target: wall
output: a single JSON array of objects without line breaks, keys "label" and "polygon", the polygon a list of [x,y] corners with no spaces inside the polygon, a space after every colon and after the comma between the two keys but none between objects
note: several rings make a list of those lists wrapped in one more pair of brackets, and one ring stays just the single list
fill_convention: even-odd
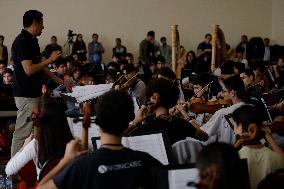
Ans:
[{"label": "wall", "polygon": [[[84,35],[85,42],[90,42],[91,34],[95,32],[99,34],[99,39],[103,44],[107,51],[104,56],[105,60],[109,61],[111,54],[111,48],[114,44],[115,37],[121,37],[123,42],[128,48],[132,52],[137,56],[139,42],[145,38],[147,31],[151,30],[155,30],[157,39],[164,35],[169,38],[170,36],[170,26],[178,23],[180,32],[181,44],[185,46],[187,50],[195,50],[198,43],[203,40],[205,33],[210,33],[212,24],[219,24],[224,31],[227,41],[232,47],[236,46],[240,39],[240,34],[247,34],[249,37],[254,36],[271,37],[272,29],[272,4],[271,0],[178,0],[174,1],[170,0],[83,0],[79,1],[75,0],[50,0],[46,1],[42,0],[0,0],[0,20],[1,26],[0,33],[6,36],[6,43],[10,48],[12,42],[16,35],[20,32],[22,23],[22,17],[25,11],[29,9],[38,9],[44,13],[44,21],[45,29],[39,39],[40,44],[43,48],[49,41],[50,36],[54,35],[58,36],[59,43],[63,46],[67,38],[66,34],[69,28],[76,33],[79,32]],[[284,41],[279,32],[275,32],[278,27],[274,25],[273,29],[274,39]],[[280,14],[280,8],[275,3],[273,7],[276,11],[273,18]],[[278,18],[275,22],[282,22]]]},{"label": "wall", "polygon": [[283,36],[284,28],[284,1],[282,0],[272,0],[272,42],[280,45],[284,45],[284,34]]}]

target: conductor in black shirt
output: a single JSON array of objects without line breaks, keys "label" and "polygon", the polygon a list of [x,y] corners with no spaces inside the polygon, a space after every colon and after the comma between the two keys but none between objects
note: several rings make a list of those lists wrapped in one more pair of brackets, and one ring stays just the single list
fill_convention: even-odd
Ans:
[{"label": "conductor in black shirt", "polygon": [[55,82],[59,84],[64,84],[63,80],[57,77],[49,71],[47,66],[62,55],[61,51],[54,51],[47,60],[41,61],[40,48],[38,43],[37,36],[40,36],[44,27],[43,24],[43,14],[36,10],[28,10],[23,17],[23,26],[24,28],[14,41],[12,47],[12,54],[14,65],[14,73],[13,94],[15,98],[15,102],[18,109],[15,130],[13,137],[11,151],[13,157],[23,144],[25,139],[32,133],[32,122],[26,119],[31,116],[33,108],[37,107],[41,94],[43,75],[47,76]]},{"label": "conductor in black shirt", "polygon": [[126,92],[120,91],[110,91],[101,96],[96,103],[96,117],[95,122],[100,128],[101,144],[100,148],[90,155],[81,157],[73,161],[76,157],[81,155],[85,152],[80,151],[80,140],[73,140],[67,145],[64,157],[59,163],[39,184],[38,189],[78,189],[102,189],[121,188],[125,189],[148,188],[153,188],[153,184],[151,174],[151,168],[154,166],[159,166],[162,164],[150,155],[144,152],[136,151],[124,147],[121,143],[121,137],[123,132],[128,128],[128,124],[134,117],[134,111],[133,100]]}]

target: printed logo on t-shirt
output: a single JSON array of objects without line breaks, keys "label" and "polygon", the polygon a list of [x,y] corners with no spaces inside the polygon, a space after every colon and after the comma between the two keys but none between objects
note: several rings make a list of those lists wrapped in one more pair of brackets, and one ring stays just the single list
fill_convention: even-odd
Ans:
[{"label": "printed logo on t-shirt", "polygon": [[122,164],[108,165],[110,166],[102,165],[98,166],[98,172],[102,174],[103,174],[109,171],[116,171],[126,169],[134,168],[138,167],[142,167],[142,161],[140,160],[138,161],[127,162]]},{"label": "printed logo on t-shirt", "polygon": [[103,174],[107,172],[107,167],[104,165],[100,165],[98,168],[98,172],[102,174]]}]

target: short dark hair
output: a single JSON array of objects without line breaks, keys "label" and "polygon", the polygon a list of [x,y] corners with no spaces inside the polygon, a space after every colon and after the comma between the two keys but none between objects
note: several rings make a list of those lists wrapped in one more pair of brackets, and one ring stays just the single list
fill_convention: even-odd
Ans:
[{"label": "short dark hair", "polygon": [[211,37],[213,36],[209,33],[208,32],[205,36],[206,39],[209,35]]},{"label": "short dark hair", "polygon": [[56,36],[52,36],[51,39],[53,39],[53,38],[57,39],[57,37]]},{"label": "short dark hair", "polygon": [[176,84],[175,83],[165,79],[155,79],[157,80],[152,80],[147,84],[146,89],[146,97],[150,99],[150,98],[154,93],[158,93],[159,95],[159,105],[161,106],[169,109],[176,105],[179,98],[179,90]]},{"label": "short dark hair", "polygon": [[199,86],[205,87],[209,82],[213,80],[213,79],[210,75],[209,73],[200,73],[202,74],[198,74],[193,80],[193,84],[196,85],[201,85]]},{"label": "short dark hair", "polygon": [[[256,107],[252,105],[244,105],[235,110],[232,114],[232,117],[234,121],[238,124],[242,123],[243,130],[248,131],[248,128],[250,124],[256,124],[260,129],[260,127],[262,124],[262,120],[260,115],[262,115]],[[263,138],[265,134],[263,130],[259,129],[259,132],[256,139],[259,140]]]},{"label": "short dark hair", "polygon": [[12,69],[8,68],[3,72],[2,76],[3,75],[7,73],[13,76],[13,72]]},{"label": "short dark hair", "polygon": [[234,64],[234,68],[238,70],[240,74],[241,73],[245,71],[245,64],[240,62],[235,62]]},{"label": "short dark hair", "polygon": [[166,60],[164,56],[160,55],[158,55],[157,60],[157,62],[160,62],[165,63]]},{"label": "short dark hair", "polygon": [[174,72],[168,67],[162,67],[159,71],[158,75],[159,74],[162,76],[169,78],[171,80],[176,80],[176,76]]},{"label": "short dark hair", "polygon": [[4,42],[4,38],[5,39],[3,35],[0,35],[0,39],[1,37]]},{"label": "short dark hair", "polygon": [[155,32],[151,30],[151,32],[150,30],[147,34],[147,36],[155,37]]},{"label": "short dark hair", "polygon": [[111,134],[117,136],[121,136],[121,135],[127,128],[130,121],[134,119],[134,108],[133,101],[130,95],[123,91],[119,91],[113,90],[115,91],[110,91],[106,93],[99,97],[97,102],[96,105],[96,117],[95,121],[98,126],[106,133]]},{"label": "short dark hair", "polygon": [[265,62],[263,61],[258,61],[254,62],[251,62],[250,68],[253,70],[257,70],[258,69],[262,72],[264,72],[266,68],[265,67]]},{"label": "short dark hair", "polygon": [[124,69],[127,73],[136,72],[137,70],[133,64],[127,64],[123,66],[122,71],[124,71]]},{"label": "short dark hair", "polygon": [[165,38],[164,36],[160,38],[160,41],[165,40],[166,40],[166,36]]},{"label": "short dark hair", "polygon": [[236,49],[236,53],[244,53],[245,52],[245,48],[241,46],[238,46]]},{"label": "short dark hair", "polygon": [[65,58],[61,58],[63,57],[59,58],[55,61],[55,66],[58,67],[61,65],[65,65],[65,67],[67,63],[67,59]]},{"label": "short dark hair", "polygon": [[93,33],[92,36],[92,37],[96,36],[99,37],[97,33]]},{"label": "short dark hair", "polygon": [[35,19],[38,22],[40,22],[43,18],[42,19],[43,15],[40,11],[36,10],[28,10],[30,11],[26,11],[23,17],[23,27],[26,28],[30,27],[32,24]]},{"label": "short dark hair", "polygon": [[250,69],[246,69],[243,73],[247,76],[252,76],[253,78],[253,80],[255,80],[255,76],[254,72]]},{"label": "short dark hair", "polygon": [[218,167],[220,176],[219,177],[220,179],[218,184],[220,189],[231,188],[242,188],[238,186],[242,184],[243,183],[236,183],[235,180],[241,172],[240,160],[238,152],[234,147],[228,144],[224,143],[220,142],[222,143],[212,143],[204,147],[198,156],[197,160],[196,165],[199,170],[201,174],[205,171],[208,166],[214,165]]},{"label": "short dark hair", "polygon": [[236,75],[232,76],[228,78],[226,78],[223,82],[225,86],[228,90],[233,90],[235,91],[237,96],[239,97],[237,98],[243,99],[244,97],[245,91],[245,87],[243,82],[239,75]]},{"label": "short dark hair", "polygon": [[126,57],[130,57],[133,58],[134,57],[132,53],[128,53],[127,52]]}]

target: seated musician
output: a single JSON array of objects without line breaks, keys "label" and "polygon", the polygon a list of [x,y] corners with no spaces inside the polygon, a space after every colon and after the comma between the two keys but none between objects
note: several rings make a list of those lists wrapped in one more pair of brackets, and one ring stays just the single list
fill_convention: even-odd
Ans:
[{"label": "seated musician", "polygon": [[254,73],[255,77],[255,81],[256,83],[260,83],[261,88],[262,92],[268,92],[271,88],[271,84],[265,74],[265,67],[263,63],[264,62],[255,62],[250,66]]},{"label": "seated musician", "polygon": [[240,76],[243,81],[245,86],[246,96],[247,97],[253,97],[258,98],[258,99],[262,97],[262,93],[260,84],[259,83],[255,83],[255,76],[253,71],[248,69],[246,70],[240,74]]},{"label": "seated musician", "polygon": [[275,65],[273,65],[273,69],[276,80],[276,81],[278,88],[282,88],[284,85],[284,57],[280,57],[278,60],[277,64]]},{"label": "seated musician", "polygon": [[201,140],[206,141],[208,137],[207,134],[197,127],[182,119],[175,116],[169,115],[169,109],[175,106],[178,100],[179,96],[179,92],[178,88],[175,83],[168,80],[162,79],[152,80],[147,86],[146,91],[147,98],[149,98],[152,104],[148,107],[155,118],[148,120],[148,122],[138,126],[143,120],[147,107],[142,105],[131,125],[135,128],[129,132],[129,135],[134,135],[157,132],[155,131],[167,130],[169,135],[169,140],[171,144],[184,139],[187,137],[192,137]]},{"label": "seated musician", "polygon": [[147,153],[132,150],[125,147],[121,144],[121,135],[127,128],[129,123],[134,117],[134,108],[132,99],[125,91],[116,91],[115,90],[106,93],[99,97],[96,106],[96,124],[100,127],[101,145],[99,149],[90,155],[79,158],[76,157],[86,152],[79,151],[80,147],[80,140],[72,140],[67,146],[64,158],[59,163],[40,183],[38,189],[65,188],[63,189],[73,188],[83,189],[116,188],[152,188],[153,184],[151,176],[151,167],[161,165],[161,163]]},{"label": "seated musician", "polygon": [[223,108],[215,112],[208,122],[203,125],[202,125],[201,129],[207,133],[210,139],[206,142],[207,144],[216,141],[224,142],[228,143],[233,144],[235,143],[235,136],[232,129],[230,128],[229,124],[226,120],[225,115],[227,115],[231,113],[236,109],[244,105],[245,103],[243,102],[244,94],[245,89],[244,84],[240,77],[238,75],[234,75],[224,80],[222,88],[223,88],[222,95],[224,99],[232,102],[232,105],[226,108]]},{"label": "seated musician", "polygon": [[[63,80],[64,80],[64,76],[65,76],[67,72],[66,73],[67,69],[66,71],[67,60],[63,58],[58,59],[54,64],[55,64],[55,70],[54,74]],[[58,84],[53,81],[49,79],[47,82],[48,88],[52,90],[59,86],[59,84]]]},{"label": "seated musician", "polygon": [[127,81],[129,80],[127,88],[129,94],[137,99],[139,107],[140,106],[144,104],[146,100],[145,95],[145,91],[146,87],[144,82],[136,77],[134,78],[135,75],[137,70],[134,66],[133,64],[128,64],[123,67],[122,71]]},{"label": "seated musician", "polygon": [[240,159],[238,153],[236,149],[230,145],[225,143],[212,143],[207,146],[202,150],[198,156],[197,160],[196,165],[199,171],[199,181],[197,184],[197,189],[237,189],[246,188],[242,180],[236,180],[242,176],[240,163]]},{"label": "seated musician", "polygon": [[[25,142],[20,151],[15,154],[10,160],[7,165],[5,170],[7,175],[12,175],[17,174],[19,170],[25,166],[29,161],[33,161],[36,167],[37,175],[39,175],[41,169],[45,162],[56,155],[64,153],[65,147],[68,142],[73,139],[64,111],[60,103],[53,99],[50,99],[43,102],[42,108],[40,112],[39,123],[39,133],[36,132],[26,139]],[[33,121],[36,122],[36,120]]]},{"label": "seated musician", "polygon": [[179,89],[179,100],[180,102],[184,102],[185,100],[184,94],[181,88],[181,85],[179,84],[175,74],[169,67],[163,67],[159,70],[158,71],[158,78],[161,78],[166,79],[173,82],[177,82],[176,83]]},{"label": "seated musician", "polygon": [[258,114],[258,110],[253,106],[249,105],[245,105],[235,110],[232,115],[233,118],[236,123],[234,130],[235,134],[239,135],[239,139],[236,143],[234,147],[241,148],[239,152],[241,158],[247,159],[251,188],[255,189],[261,180],[265,178],[265,176],[271,173],[280,168],[284,168],[284,160],[277,154],[268,148],[263,145],[260,140],[265,137],[265,132],[261,129],[262,125],[262,121]]},{"label": "seated musician", "polygon": [[[193,83],[193,87],[195,96],[191,98],[188,103],[189,106],[195,99],[199,99],[205,103],[208,100],[209,96],[209,86],[205,86],[208,85],[210,83],[211,79],[209,74],[203,73],[205,74],[200,74],[196,76],[192,83]],[[185,120],[190,120],[193,118],[196,120],[194,121],[200,125],[206,124],[205,123],[209,120],[207,120],[210,115],[212,114],[205,113],[197,114],[191,111],[189,107],[189,112],[187,112],[182,104],[179,104],[175,106],[175,110],[180,112]],[[191,99],[192,102],[190,102]]]}]

